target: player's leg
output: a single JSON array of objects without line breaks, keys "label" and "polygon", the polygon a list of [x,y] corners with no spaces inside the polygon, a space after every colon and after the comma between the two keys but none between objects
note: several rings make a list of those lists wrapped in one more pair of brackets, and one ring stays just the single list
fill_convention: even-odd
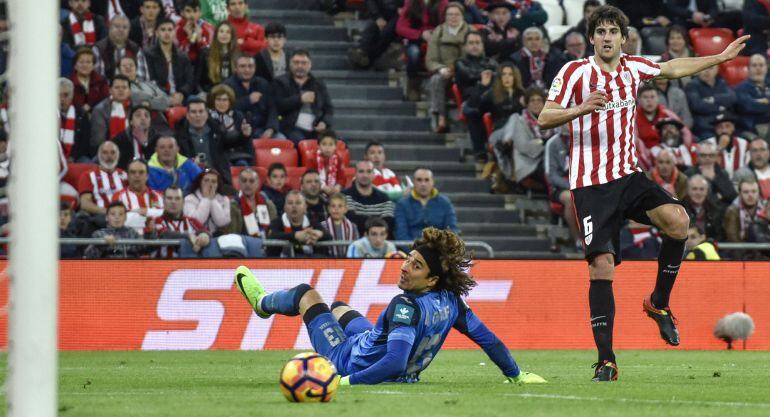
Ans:
[{"label": "player's leg", "polygon": [[589,275],[590,279],[589,292],[589,303],[592,331],[598,352],[597,368],[594,377],[594,381],[611,381],[617,379],[617,363],[613,348],[613,339],[615,308],[615,303],[612,285],[614,276],[615,258],[610,252],[594,255],[589,264]]},{"label": "player's leg", "polygon": [[572,196],[569,190],[559,190],[558,199],[564,208],[563,217],[569,229],[570,235],[573,241],[577,244],[580,240],[575,210],[573,206]]},{"label": "player's leg", "polygon": [[369,321],[358,312],[345,303],[340,301],[335,301],[331,306],[332,313],[335,318],[343,329],[345,333],[348,337],[370,330],[374,327]]}]

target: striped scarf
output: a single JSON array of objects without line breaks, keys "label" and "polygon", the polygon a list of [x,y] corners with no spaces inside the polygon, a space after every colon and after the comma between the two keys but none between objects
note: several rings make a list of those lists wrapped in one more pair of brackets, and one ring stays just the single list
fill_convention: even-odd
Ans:
[{"label": "striped scarf", "polygon": [[112,101],[111,112],[109,123],[109,139],[112,140],[120,133],[128,128],[128,119],[126,115],[127,111],[128,103],[121,103]]},{"label": "striped scarf", "polygon": [[71,155],[71,151],[74,144],[75,131],[76,127],[76,113],[74,105],[70,105],[66,113],[64,121],[60,123],[60,141],[62,145],[64,153],[67,158]]},{"label": "striped scarf", "polygon": [[653,168],[651,173],[653,181],[657,184],[672,196],[676,198],[676,185],[679,174],[679,170],[674,165],[673,170],[671,175],[671,179],[668,181],[663,178],[659,171],[657,166]]},{"label": "striped scarf", "polygon": [[545,54],[541,51],[537,51],[533,53],[526,48],[522,48],[521,51],[522,55],[528,58],[529,64],[529,68],[532,81],[538,84],[543,85],[543,73],[545,65]]},{"label": "striped scarf", "polygon": [[[291,234],[293,231],[292,225],[287,214],[288,213],[283,213],[281,217],[282,222],[285,233]],[[310,223],[308,218],[305,214],[303,216],[301,228],[303,230],[310,227]],[[309,255],[313,253],[312,247],[308,245],[302,245],[301,248],[302,252]]]},{"label": "striped scarf", "polygon": [[265,199],[260,193],[256,194],[253,199],[246,196],[241,192],[239,192],[239,199],[241,211],[246,229],[248,234],[252,236],[264,237],[266,231],[269,226],[270,222],[269,214]]},{"label": "striped scarf", "polygon": [[332,187],[337,184],[337,176],[339,164],[339,158],[336,151],[328,159],[322,155],[320,148],[316,152],[316,158],[319,174],[322,184]]},{"label": "striped scarf", "polygon": [[[334,220],[329,216],[323,223],[333,240],[354,240],[359,236],[355,233],[356,227],[350,220],[345,217],[343,217],[341,224],[341,234],[337,235]],[[332,246],[330,249],[330,254],[334,257],[345,257],[347,250],[347,248],[342,246]]]},{"label": "striped scarf", "polygon": [[93,45],[96,41],[95,27],[92,12],[86,12],[83,16],[82,24],[72,12],[69,15],[69,22],[74,41],[75,46],[86,45]]}]

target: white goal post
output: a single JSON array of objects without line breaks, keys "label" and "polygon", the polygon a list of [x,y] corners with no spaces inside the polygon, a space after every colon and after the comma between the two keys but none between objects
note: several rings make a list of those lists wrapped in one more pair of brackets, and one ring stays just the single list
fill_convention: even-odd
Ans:
[{"label": "white goal post", "polygon": [[9,319],[8,345],[7,410],[9,416],[53,417],[57,415],[57,384],[58,235],[59,163],[56,141],[58,137],[59,16],[59,0],[7,0],[11,28],[9,65],[10,107],[10,141],[11,156],[9,201],[11,221]]}]

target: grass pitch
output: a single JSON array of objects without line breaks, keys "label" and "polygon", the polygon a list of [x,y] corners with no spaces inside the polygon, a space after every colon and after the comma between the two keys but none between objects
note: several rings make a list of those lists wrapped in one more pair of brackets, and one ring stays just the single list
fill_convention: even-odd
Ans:
[{"label": "grass pitch", "polygon": [[[472,351],[442,351],[423,375],[420,383],[341,387],[331,404],[289,404],[279,392],[277,380],[280,368],[295,352],[283,351],[237,352],[65,352],[60,355],[59,416],[263,416],[268,417],[291,416],[394,416],[598,416],[770,416],[770,352],[723,351],[719,352],[683,351],[621,351],[618,357],[621,381],[611,384],[590,383],[595,353],[587,351],[521,351],[514,354],[521,367],[544,376],[551,383],[540,386],[518,386],[504,383],[499,371],[480,350]],[[0,358],[3,381],[6,374],[6,358]],[[6,411],[3,397],[1,415]]]}]

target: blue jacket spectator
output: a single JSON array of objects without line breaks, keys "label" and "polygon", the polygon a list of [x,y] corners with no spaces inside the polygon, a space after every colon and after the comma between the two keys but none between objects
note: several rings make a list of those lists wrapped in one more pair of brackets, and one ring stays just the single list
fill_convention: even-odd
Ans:
[{"label": "blue jacket spectator", "polygon": [[[74,49],[67,44],[63,42],[60,45],[60,77],[68,77],[72,74],[74,62],[75,53]],[[3,72],[5,72],[5,66],[3,66]]]},{"label": "blue jacket spectator", "polygon": [[700,139],[712,136],[712,128],[711,124],[717,115],[725,111],[731,110],[736,101],[736,94],[722,79],[717,77],[718,67],[714,66],[699,73],[697,77],[690,81],[685,88],[688,102],[694,121],[692,130],[695,135]]},{"label": "blue jacket spectator", "polygon": [[766,57],[756,54],[751,56],[749,63],[749,78],[740,83],[735,89],[738,101],[736,107],[737,112],[741,119],[742,128],[752,131],[756,133],[756,125],[766,124],[770,123],[770,89],[766,83],[767,69]]},{"label": "blue jacket spectator", "polygon": [[416,170],[414,176],[414,188],[410,195],[404,197],[397,202],[395,212],[396,229],[395,234],[397,240],[413,240],[421,236],[422,230],[426,227],[432,226],[441,229],[449,229],[458,232],[455,210],[449,198],[440,194],[434,186],[433,173],[428,169],[422,168]]},{"label": "blue jacket spectator", "polygon": [[254,130],[253,137],[272,137],[278,130],[278,122],[277,111],[270,85],[266,80],[255,75],[255,69],[254,58],[250,56],[240,56],[236,62],[236,73],[226,80],[225,84],[231,87],[235,93],[235,109],[243,113]]},{"label": "blue jacket spectator", "polygon": [[759,0],[744,0],[742,12],[743,23],[745,30],[745,34],[752,36],[746,43],[746,47],[743,52],[744,55],[765,54],[767,49],[768,41],[768,36],[767,32],[770,28],[770,10]]},{"label": "blue jacket spectator", "polygon": [[182,189],[185,194],[189,191],[193,181],[202,171],[194,162],[193,160],[179,154],[179,148],[174,138],[170,136],[162,136],[157,140],[156,147],[156,151],[151,157],[148,163],[149,167],[149,175],[148,184],[150,188],[159,191],[163,191],[170,186],[175,185]]}]

